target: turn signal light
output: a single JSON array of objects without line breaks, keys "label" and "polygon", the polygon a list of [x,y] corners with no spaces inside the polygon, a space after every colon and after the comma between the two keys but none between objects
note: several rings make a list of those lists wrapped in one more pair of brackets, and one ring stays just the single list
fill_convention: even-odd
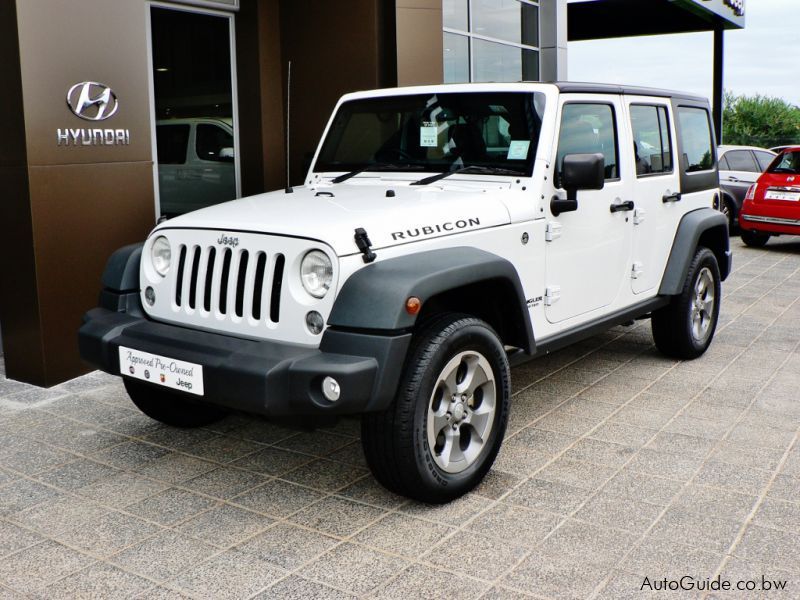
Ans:
[{"label": "turn signal light", "polygon": [[420,311],[422,303],[420,299],[417,297],[412,296],[407,299],[405,305],[406,312],[410,315],[417,315]]}]

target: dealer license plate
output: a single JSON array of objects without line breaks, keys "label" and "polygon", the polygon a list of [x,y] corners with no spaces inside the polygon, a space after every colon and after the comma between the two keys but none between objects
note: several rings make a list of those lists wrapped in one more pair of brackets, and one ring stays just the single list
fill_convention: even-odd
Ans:
[{"label": "dealer license plate", "polygon": [[800,192],[793,192],[773,190],[767,190],[765,194],[765,199],[775,200],[792,201],[800,201]]},{"label": "dealer license plate", "polygon": [[204,394],[202,365],[192,363],[154,354],[144,352],[120,346],[119,350],[120,370],[122,375],[138,379],[155,384],[201,396]]}]

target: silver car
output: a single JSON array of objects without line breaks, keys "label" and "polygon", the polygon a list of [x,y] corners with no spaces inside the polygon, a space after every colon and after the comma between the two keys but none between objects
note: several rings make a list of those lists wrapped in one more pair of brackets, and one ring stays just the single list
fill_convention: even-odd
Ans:
[{"label": "silver car", "polygon": [[730,232],[735,230],[742,203],[749,187],[754,184],[776,156],[774,152],[763,148],[744,146],[722,145],[718,147],[719,175],[722,196],[720,204],[717,208],[728,217]]},{"label": "silver car", "polygon": [[236,185],[234,157],[234,142],[232,120],[219,118],[187,118],[157,121],[156,128],[161,215],[172,216],[182,214],[236,198]]}]

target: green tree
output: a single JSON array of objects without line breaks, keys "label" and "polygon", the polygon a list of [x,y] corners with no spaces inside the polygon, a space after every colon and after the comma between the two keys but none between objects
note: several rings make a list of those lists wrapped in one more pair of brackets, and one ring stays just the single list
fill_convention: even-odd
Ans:
[{"label": "green tree", "polygon": [[800,108],[778,98],[759,95],[751,96],[738,96],[726,91],[723,118],[723,144],[749,145],[767,147],[800,143]]}]

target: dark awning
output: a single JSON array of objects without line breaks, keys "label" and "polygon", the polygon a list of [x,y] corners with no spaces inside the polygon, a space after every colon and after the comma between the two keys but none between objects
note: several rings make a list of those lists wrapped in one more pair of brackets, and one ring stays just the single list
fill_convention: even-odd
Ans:
[{"label": "dark awning", "polygon": [[744,27],[744,0],[592,0],[568,3],[568,40],[573,41],[646,35],[682,33],[728,29],[740,29]]}]

